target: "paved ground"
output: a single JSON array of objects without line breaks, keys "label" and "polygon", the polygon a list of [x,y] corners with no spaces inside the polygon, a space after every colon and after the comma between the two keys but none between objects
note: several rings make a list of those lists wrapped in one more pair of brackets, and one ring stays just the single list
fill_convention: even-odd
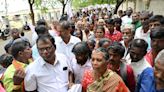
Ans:
[{"label": "paved ground", "polygon": [[[4,41],[5,40],[0,39],[0,54],[1,56],[4,52],[5,54],[4,46],[8,43],[11,38],[9,36],[8,39]],[[30,42],[32,38],[32,32],[30,31],[26,32],[25,33],[25,38],[26,36],[29,40]]]}]

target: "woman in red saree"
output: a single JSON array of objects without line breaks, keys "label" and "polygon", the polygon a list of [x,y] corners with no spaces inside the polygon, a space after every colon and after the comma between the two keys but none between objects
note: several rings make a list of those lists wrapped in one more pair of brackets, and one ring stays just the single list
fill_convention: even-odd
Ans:
[{"label": "woman in red saree", "polygon": [[120,77],[114,72],[109,69],[107,69],[107,67],[109,56],[107,51],[103,48],[97,48],[99,49],[95,49],[92,53],[91,61],[93,69],[94,70],[89,70],[85,72],[82,83],[83,88],[83,92],[129,92],[129,90],[124,83]]}]

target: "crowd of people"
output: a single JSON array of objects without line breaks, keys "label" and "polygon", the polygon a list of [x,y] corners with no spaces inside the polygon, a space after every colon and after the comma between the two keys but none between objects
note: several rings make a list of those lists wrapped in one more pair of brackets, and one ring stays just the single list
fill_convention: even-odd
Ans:
[{"label": "crowd of people", "polygon": [[128,8],[125,12],[119,10],[117,15],[112,15],[107,8],[103,9],[99,8],[95,9],[77,12],[73,17],[69,18],[66,16],[61,17],[60,21],[52,21],[51,25],[42,19],[37,21],[36,27],[30,28],[33,30],[32,37],[32,41],[28,41],[27,37],[21,36],[19,29],[15,28],[11,29],[12,40],[4,46],[6,53],[0,56],[0,62],[1,66],[0,73],[1,74],[0,79],[1,79],[0,92],[164,92],[164,16],[160,15],[154,15],[147,11],[137,12],[133,12],[132,8]]}]

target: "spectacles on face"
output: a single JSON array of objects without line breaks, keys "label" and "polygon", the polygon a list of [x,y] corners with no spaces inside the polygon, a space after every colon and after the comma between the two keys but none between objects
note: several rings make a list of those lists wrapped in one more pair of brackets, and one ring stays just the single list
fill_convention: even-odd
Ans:
[{"label": "spectacles on face", "polygon": [[44,52],[45,50],[49,52],[52,50],[52,46],[48,46],[50,47],[40,48],[37,49],[41,52]]}]

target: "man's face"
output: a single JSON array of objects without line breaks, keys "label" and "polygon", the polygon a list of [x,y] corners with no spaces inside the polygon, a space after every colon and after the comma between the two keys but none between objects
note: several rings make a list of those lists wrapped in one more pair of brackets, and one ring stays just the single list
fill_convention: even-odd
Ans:
[{"label": "man's face", "polygon": [[152,39],[151,40],[151,45],[152,49],[156,51],[157,52],[162,51],[160,50],[164,49],[164,38],[159,39],[155,38],[157,39],[154,38]]},{"label": "man's face", "polygon": [[140,18],[141,24],[144,24],[142,23],[149,19],[150,18],[146,15],[141,15]]},{"label": "man's face", "polygon": [[113,31],[114,29],[114,25],[110,24],[107,24],[107,27],[109,31]]},{"label": "man's face", "polygon": [[63,40],[64,39],[67,38],[69,35],[70,37],[70,30],[66,30],[61,27],[62,26],[57,26],[57,31],[58,29],[59,34]]},{"label": "man's face", "polygon": [[121,59],[122,57],[117,53],[115,53],[111,48],[108,52],[110,57],[109,60],[109,61],[112,65],[116,65],[120,64]]},{"label": "man's face", "polygon": [[131,16],[132,12],[131,10],[127,10],[126,13],[127,16]]},{"label": "man's face", "polygon": [[137,62],[143,58],[145,54],[144,53],[141,48],[135,47],[132,46],[130,49],[130,56],[132,60],[132,62]]},{"label": "man's face", "polygon": [[157,22],[150,22],[149,24],[149,28],[150,30],[156,27],[159,27],[161,25],[159,21],[155,21]]},{"label": "man's face", "polygon": [[94,51],[93,50],[91,58],[91,62],[93,69],[97,71],[101,71],[105,69],[103,68],[106,68],[107,64],[107,62],[104,57],[104,54],[102,52]]},{"label": "man's face", "polygon": [[87,60],[87,55],[82,53],[75,53],[75,56],[78,64],[85,64],[85,63]]},{"label": "man's face", "polygon": [[139,15],[135,13],[133,14],[132,15],[132,19],[134,23],[139,21]]},{"label": "man's face", "polygon": [[37,47],[40,55],[44,60],[48,62],[52,60],[55,56],[55,47],[54,46],[49,39],[44,40],[46,41],[39,40],[37,44]]},{"label": "man's face", "polygon": [[158,60],[155,64],[154,73],[156,83],[156,87],[159,88],[164,87],[164,63],[162,63]]},{"label": "man's face", "polygon": [[75,32],[75,36],[81,39],[82,37],[81,31],[79,30],[78,30]]},{"label": "man's face", "polygon": [[123,36],[123,40],[126,42],[131,41],[133,37],[133,33],[132,33],[131,29],[124,29],[122,32]]},{"label": "man's face", "polygon": [[19,32],[15,30],[12,30],[11,35],[13,39],[19,38]]},{"label": "man's face", "polygon": [[87,43],[90,50],[93,51],[94,47],[94,44],[90,41],[92,40],[88,40]]}]

